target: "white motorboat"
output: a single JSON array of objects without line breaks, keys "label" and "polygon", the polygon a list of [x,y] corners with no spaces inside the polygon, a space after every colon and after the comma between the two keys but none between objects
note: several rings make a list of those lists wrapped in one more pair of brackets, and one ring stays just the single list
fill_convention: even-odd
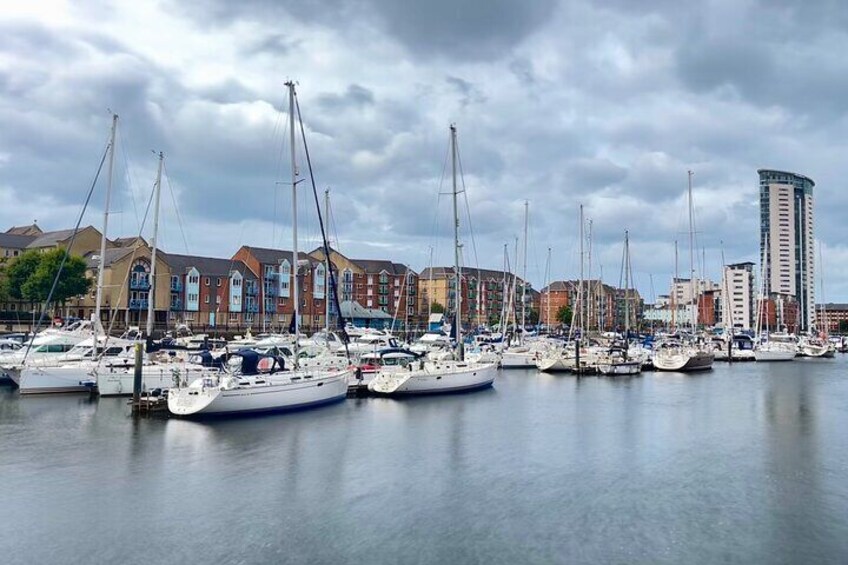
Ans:
[{"label": "white motorboat", "polygon": [[26,366],[40,364],[56,364],[55,360],[61,356],[70,352],[76,346],[87,338],[91,338],[92,333],[50,331],[41,333],[34,338],[30,344],[26,344],[16,351],[0,355],[0,374],[9,379],[16,385],[20,386],[21,370]]},{"label": "white motorboat", "polygon": [[[233,355],[228,364],[229,371],[197,378],[185,387],[171,388],[168,392],[168,407],[170,412],[179,416],[221,416],[302,409],[342,400],[346,397],[351,370],[331,371],[314,371],[306,370],[282,371],[277,359],[265,357],[257,353],[245,350]],[[271,359],[272,365],[263,372],[259,369],[261,359]]]}]

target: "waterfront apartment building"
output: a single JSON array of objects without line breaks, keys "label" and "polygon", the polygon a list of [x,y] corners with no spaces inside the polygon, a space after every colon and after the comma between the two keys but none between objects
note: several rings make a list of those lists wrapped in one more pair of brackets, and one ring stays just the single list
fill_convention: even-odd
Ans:
[{"label": "waterfront apartment building", "polygon": [[814,181],[806,176],[778,170],[759,169],[760,202],[760,254],[763,271],[763,283],[765,296],[771,297],[781,295],[786,303],[791,296],[797,303],[799,315],[797,331],[806,331],[815,318],[814,226],[813,199]]},{"label": "waterfront apartment building", "polygon": [[[515,319],[520,323],[522,319],[522,285],[527,284],[525,319],[530,322],[530,309],[533,299],[529,284],[513,274],[498,270],[469,268],[462,272],[461,290],[462,294],[462,308],[461,317],[464,324],[479,325],[499,323],[504,309],[510,309],[509,293],[503,292],[506,286],[511,294],[514,285],[516,297],[511,304]],[[450,318],[456,307],[455,271],[453,267],[427,267],[418,276],[419,293],[419,310],[422,316],[426,316],[432,304],[436,303],[444,307]]]},{"label": "waterfront apartment building", "polygon": [[540,323],[547,326],[555,326],[561,323],[557,318],[559,310],[572,304],[570,297],[573,292],[566,281],[555,281],[540,289]]},{"label": "waterfront apartment building", "polygon": [[848,333],[844,329],[848,324],[848,304],[842,303],[825,303],[816,306],[816,328],[827,333],[840,333],[844,334]]},{"label": "waterfront apartment building", "polygon": [[743,262],[725,266],[723,273],[722,286],[721,290],[722,296],[719,307],[722,314],[721,323],[726,329],[749,330],[755,328],[755,287],[754,262]]}]

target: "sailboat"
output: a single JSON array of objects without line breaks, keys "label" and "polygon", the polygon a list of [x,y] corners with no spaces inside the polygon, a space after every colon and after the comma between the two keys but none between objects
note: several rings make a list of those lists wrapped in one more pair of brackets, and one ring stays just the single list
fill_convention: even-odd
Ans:
[{"label": "sailboat", "polygon": [[682,372],[706,370],[712,369],[714,354],[697,339],[698,299],[695,278],[694,245],[694,211],[692,189],[692,171],[688,171],[688,202],[689,224],[690,268],[690,282],[693,304],[691,323],[692,334],[686,337],[677,335],[671,336],[657,344],[652,359],[655,370]]},{"label": "sailboat", "polygon": [[[298,367],[298,342],[300,335],[298,284],[297,279],[298,266],[297,194],[298,174],[296,164],[295,112],[297,111],[302,133],[303,126],[299,111],[296,107],[294,82],[290,81],[285,84],[288,88],[293,228],[293,279],[292,289],[294,309],[293,313],[295,364],[292,370],[284,371],[277,358],[271,358],[263,373],[258,354],[247,351],[238,352],[228,361],[227,372],[214,376],[206,376],[196,379],[187,386],[169,390],[168,407],[171,413],[181,416],[202,416],[233,415],[298,409],[316,406],[342,400],[346,397],[349,379],[354,372],[349,369],[305,369]],[[324,232],[325,253],[329,254]]]},{"label": "sailboat", "polygon": [[764,275],[767,247],[764,247],[764,252],[761,258],[759,304],[756,328],[757,341],[754,346],[754,359],[758,362],[786,362],[794,360],[798,351],[795,337],[783,331],[783,304],[779,297],[774,306],[778,316],[777,324],[780,331],[768,333],[768,328],[763,332],[763,322],[768,326],[766,318],[765,280]]},{"label": "sailboat", "polygon": [[523,249],[523,275],[524,282],[522,285],[522,308],[521,331],[516,333],[518,338],[517,343],[508,345],[501,353],[501,367],[504,369],[523,369],[535,367],[535,360],[537,356],[537,351],[526,343],[525,337],[526,329],[526,300],[527,252],[527,247],[529,212],[529,203],[525,201]]},{"label": "sailboat", "polygon": [[464,359],[461,318],[462,306],[462,273],[459,256],[460,252],[457,177],[457,132],[455,124],[450,125],[450,135],[452,162],[452,193],[454,224],[454,276],[456,293],[454,326],[456,335],[456,347],[453,359],[434,361],[421,360],[407,366],[407,370],[377,375],[368,385],[369,391],[383,395],[406,395],[455,392],[467,391],[486,388],[492,385],[497,371],[497,363],[470,362]]},{"label": "sailboat", "polygon": [[641,373],[642,360],[629,357],[629,331],[630,311],[629,307],[631,297],[630,288],[630,266],[629,243],[629,233],[625,231],[623,266],[625,282],[624,287],[624,316],[625,320],[623,342],[619,344],[613,343],[608,350],[602,354],[597,363],[598,371],[602,374],[610,376],[627,375],[633,375]]}]

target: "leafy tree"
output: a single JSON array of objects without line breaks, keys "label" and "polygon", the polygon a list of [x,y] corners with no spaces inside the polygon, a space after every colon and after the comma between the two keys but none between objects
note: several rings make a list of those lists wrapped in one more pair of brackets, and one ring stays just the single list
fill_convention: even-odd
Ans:
[{"label": "leafy tree", "polygon": [[559,307],[556,314],[556,319],[561,323],[565,325],[569,325],[571,323],[573,315],[571,308],[567,304]]},{"label": "leafy tree", "polygon": [[5,269],[5,283],[6,289],[10,298],[20,300],[26,299],[23,293],[23,288],[25,284],[36,271],[41,261],[41,253],[32,249],[11,260]]},{"label": "leafy tree", "polygon": [[441,304],[437,302],[433,302],[431,305],[431,312],[435,314],[442,313],[446,312],[445,311],[445,307]]},{"label": "leafy tree", "polygon": [[531,325],[536,325],[539,321],[539,312],[536,310],[532,310],[532,309],[528,311],[527,316],[527,323]]},{"label": "leafy tree", "polygon": [[[48,297],[58,272],[66,253],[64,249],[57,248],[48,252],[39,254],[40,258],[38,265],[35,270],[22,286],[21,293],[25,299],[35,301],[45,301]],[[53,303],[64,304],[69,298],[85,294],[90,290],[93,281],[86,276],[86,262],[79,256],[69,256],[66,260],[52,297]]]},{"label": "leafy tree", "polygon": [[848,320],[840,320],[838,324],[838,329],[839,333],[846,334],[848,334]]}]

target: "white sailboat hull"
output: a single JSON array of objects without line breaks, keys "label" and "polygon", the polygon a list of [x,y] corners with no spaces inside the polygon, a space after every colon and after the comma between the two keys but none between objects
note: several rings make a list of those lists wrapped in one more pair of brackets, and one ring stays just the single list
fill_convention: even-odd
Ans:
[{"label": "white sailboat hull", "polygon": [[511,352],[507,350],[502,353],[501,366],[504,369],[517,369],[536,368],[536,353],[531,351],[519,352]]},{"label": "white sailboat hull", "polygon": [[655,369],[661,371],[684,372],[704,370],[708,370],[712,368],[714,357],[712,353],[700,351],[691,351],[685,349],[674,351],[660,351],[654,354],[652,360]]},{"label": "white sailboat hull", "polygon": [[629,361],[627,362],[613,362],[609,363],[605,362],[601,362],[597,364],[597,368],[600,373],[608,376],[627,375],[633,375],[641,373],[641,361]]},{"label": "white sailboat hull", "polygon": [[757,362],[778,362],[793,361],[796,355],[796,351],[786,350],[754,350],[754,357]]},{"label": "white sailboat hull", "polygon": [[379,394],[389,395],[394,394],[428,394],[469,391],[491,386],[495,378],[497,370],[496,364],[484,364],[453,362],[435,363],[425,363],[423,368],[377,374],[368,385],[369,391]]},{"label": "white sailboat hull", "polygon": [[247,387],[230,389],[190,387],[169,390],[168,407],[171,413],[180,416],[207,416],[232,415],[301,409],[341,400],[346,397],[350,372],[346,370],[325,374],[317,378],[283,379],[275,379],[269,376],[266,384]]},{"label": "white sailboat hull", "polygon": [[[142,378],[141,391],[147,391],[158,388],[165,389],[175,388],[181,383],[187,383],[206,374],[216,374],[217,370],[203,367],[183,364],[164,364],[160,365],[143,365],[142,370]],[[109,367],[100,367],[94,371],[98,393],[102,396],[132,396],[134,383],[134,366],[113,368]]]},{"label": "white sailboat hull", "polygon": [[536,367],[543,372],[565,372],[570,371],[574,366],[574,359],[559,355],[551,356],[540,357],[536,362]]}]

